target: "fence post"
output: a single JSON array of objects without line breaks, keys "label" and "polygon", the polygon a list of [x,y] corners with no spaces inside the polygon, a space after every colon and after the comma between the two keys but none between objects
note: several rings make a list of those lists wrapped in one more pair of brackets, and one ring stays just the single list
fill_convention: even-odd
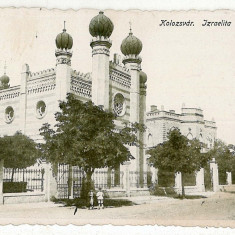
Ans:
[{"label": "fence post", "polygon": [[44,189],[45,197],[45,201],[49,202],[52,196],[56,197],[57,195],[57,185],[55,177],[53,175],[52,168],[50,163],[43,162],[42,165],[45,170],[45,175],[44,173],[45,179]]},{"label": "fence post", "polygon": [[0,160],[0,204],[3,204],[3,184],[4,170],[4,160]]},{"label": "fence post", "polygon": [[218,170],[218,166],[215,160],[215,159],[214,157],[210,163],[210,168],[212,172],[212,176],[213,190],[215,192],[219,191],[219,183]]},{"label": "fence post", "polygon": [[204,170],[202,167],[196,174],[196,185],[200,193],[201,192],[205,192],[204,176]]},{"label": "fence post", "polygon": [[130,197],[130,180],[129,169],[129,165],[132,163],[128,162],[125,162],[124,164],[125,166],[123,178],[124,179],[123,182],[124,189],[126,190],[126,196],[129,197]]},{"label": "fence post", "polygon": [[227,183],[228,185],[232,185],[232,173],[230,172],[226,172],[227,176]]},{"label": "fence post", "polygon": [[156,184],[158,180],[157,179],[157,175],[158,169],[154,168],[156,167],[150,166],[150,172],[152,173],[151,180],[152,185],[155,185]]}]

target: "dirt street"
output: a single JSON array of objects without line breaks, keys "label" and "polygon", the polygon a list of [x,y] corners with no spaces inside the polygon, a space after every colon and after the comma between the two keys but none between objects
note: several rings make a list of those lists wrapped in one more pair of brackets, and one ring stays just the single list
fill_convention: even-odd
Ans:
[{"label": "dirt street", "polygon": [[106,208],[103,210],[96,210],[78,209],[76,214],[74,216],[74,207],[65,207],[51,203],[39,203],[8,205],[4,205],[0,206],[0,224],[20,224],[24,223],[33,224],[58,224],[62,225],[67,224],[74,224],[78,225],[90,223],[91,224],[108,224],[121,225],[125,224],[136,225],[141,225],[145,224],[158,225],[205,226],[224,227],[235,227],[235,194],[229,193],[217,193],[207,198],[190,200],[188,199],[182,200],[167,198],[154,198],[154,200],[146,197],[146,201],[142,196],[141,201],[136,198],[131,198],[135,201],[138,201],[142,204],[128,207],[114,208]]}]

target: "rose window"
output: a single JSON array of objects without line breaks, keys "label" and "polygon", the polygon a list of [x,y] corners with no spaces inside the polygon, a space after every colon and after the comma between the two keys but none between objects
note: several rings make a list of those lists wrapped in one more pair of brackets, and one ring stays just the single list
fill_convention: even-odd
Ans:
[{"label": "rose window", "polygon": [[36,108],[37,118],[43,118],[45,116],[46,112],[46,105],[44,101],[39,101],[37,104]]},{"label": "rose window", "polygon": [[14,109],[10,106],[6,108],[5,113],[5,119],[7,123],[11,123],[13,121],[14,117]]},{"label": "rose window", "polygon": [[113,107],[114,105],[113,109],[114,107],[114,112],[119,116],[121,116],[125,114],[125,99],[123,95],[119,93],[115,95],[114,100]]}]

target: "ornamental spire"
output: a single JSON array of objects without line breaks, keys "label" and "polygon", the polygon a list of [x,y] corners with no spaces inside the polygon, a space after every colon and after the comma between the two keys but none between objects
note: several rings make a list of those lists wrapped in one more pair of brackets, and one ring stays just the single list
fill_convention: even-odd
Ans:
[{"label": "ornamental spire", "polygon": [[66,26],[65,28],[66,21],[64,21],[64,27],[63,32],[66,32]]},{"label": "ornamental spire", "polygon": [[5,59],[4,68],[4,75],[6,75],[6,68],[7,68],[6,64],[6,60]]},{"label": "ornamental spire", "polygon": [[129,35],[130,35],[134,34],[132,32],[132,23],[133,22],[129,21],[129,25],[130,29],[129,27],[130,30]]}]

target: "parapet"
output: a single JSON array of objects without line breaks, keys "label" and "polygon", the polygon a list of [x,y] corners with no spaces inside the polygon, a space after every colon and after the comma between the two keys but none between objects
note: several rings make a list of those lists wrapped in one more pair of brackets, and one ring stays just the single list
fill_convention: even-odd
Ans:
[{"label": "parapet", "polygon": [[37,72],[29,72],[29,80],[34,79],[40,78],[52,75],[53,74],[55,74],[55,69],[53,68],[49,68],[51,69],[44,70]]},{"label": "parapet", "polygon": [[203,110],[199,108],[187,108],[183,107],[181,110],[181,114],[184,115],[188,115],[192,116],[192,115],[196,116],[200,116],[203,117]]}]

